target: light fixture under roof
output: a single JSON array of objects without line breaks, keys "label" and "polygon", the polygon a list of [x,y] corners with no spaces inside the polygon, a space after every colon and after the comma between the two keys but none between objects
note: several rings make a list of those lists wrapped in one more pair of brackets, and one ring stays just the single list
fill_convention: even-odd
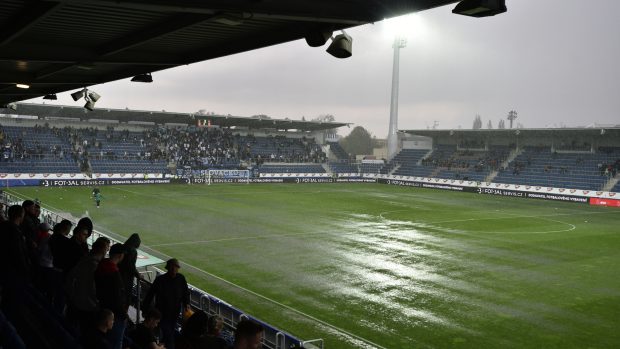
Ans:
[{"label": "light fixture under roof", "polygon": [[30,85],[26,84],[19,83],[15,85],[17,88],[24,89],[29,89],[30,87]]},{"label": "light fixture under roof", "polygon": [[149,83],[153,82],[152,76],[151,73],[147,73],[143,74],[140,74],[135,76],[130,80],[133,82],[138,82]]},{"label": "light fixture under roof", "polygon": [[84,106],[85,109],[92,111],[94,110],[95,104],[101,97],[100,95],[93,91],[86,89],[88,88],[83,88],[83,89],[75,92],[71,94],[71,97],[75,100],[73,101],[78,101],[79,99],[84,98],[86,102]]},{"label": "light fixture under roof", "polygon": [[333,38],[332,37],[332,42],[326,51],[333,56],[337,58],[349,58],[352,54],[352,37],[347,34],[346,32],[342,31],[342,33]]},{"label": "light fixture under roof", "polygon": [[71,96],[74,101],[77,101],[83,97],[84,97],[86,89],[85,88],[83,89],[70,94]]},{"label": "light fixture under roof", "polygon": [[485,17],[492,16],[506,12],[507,8],[505,4],[505,0],[464,0],[459,2],[456,7],[452,11],[453,13],[473,17]]},{"label": "light fixture under roof", "polygon": [[17,109],[17,105],[14,103],[9,103],[7,104],[2,106],[2,108],[11,109],[11,110],[15,110]]}]

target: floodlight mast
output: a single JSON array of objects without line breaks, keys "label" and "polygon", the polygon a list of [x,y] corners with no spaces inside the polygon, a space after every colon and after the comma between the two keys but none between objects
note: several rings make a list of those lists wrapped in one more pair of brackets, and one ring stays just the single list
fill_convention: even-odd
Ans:
[{"label": "floodlight mast", "polygon": [[398,105],[399,83],[399,55],[400,49],[406,47],[406,39],[397,36],[394,41],[393,46],[394,50],[393,65],[391,98],[390,111],[390,120],[388,138],[388,160],[391,160],[398,153]]}]

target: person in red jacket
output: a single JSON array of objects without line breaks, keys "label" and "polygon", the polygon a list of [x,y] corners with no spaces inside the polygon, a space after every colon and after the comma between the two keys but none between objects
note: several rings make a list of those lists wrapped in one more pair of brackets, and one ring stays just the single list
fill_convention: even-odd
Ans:
[{"label": "person in red jacket", "polygon": [[103,259],[99,264],[95,273],[96,294],[99,301],[99,307],[109,309],[114,313],[114,323],[112,329],[107,333],[107,337],[113,349],[121,349],[127,320],[126,291],[120,272],[117,265],[124,258],[125,252],[125,247],[121,244],[117,243],[110,248],[109,254],[109,258]]}]

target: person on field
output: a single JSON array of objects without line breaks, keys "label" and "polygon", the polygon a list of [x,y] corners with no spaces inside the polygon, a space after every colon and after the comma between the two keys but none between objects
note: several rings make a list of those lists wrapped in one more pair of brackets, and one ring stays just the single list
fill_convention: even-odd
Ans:
[{"label": "person on field", "polygon": [[189,296],[189,289],[185,277],[178,272],[180,268],[180,264],[177,259],[173,258],[166,262],[166,267],[167,273],[158,276],[153,283],[148,292],[144,300],[143,309],[149,309],[154,298],[156,308],[163,314],[160,323],[160,328],[162,332],[164,345],[168,349],[175,349],[175,330],[178,318],[182,310],[190,309]]},{"label": "person on field", "polygon": [[96,205],[97,208],[100,208],[100,204],[103,197],[101,193],[100,192],[96,192],[98,193],[94,194],[94,198]]}]

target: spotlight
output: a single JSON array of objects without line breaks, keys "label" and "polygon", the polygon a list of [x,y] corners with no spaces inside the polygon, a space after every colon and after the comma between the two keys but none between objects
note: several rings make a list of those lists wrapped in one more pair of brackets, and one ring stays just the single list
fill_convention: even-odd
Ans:
[{"label": "spotlight", "polygon": [[48,100],[57,100],[57,95],[55,94],[48,94],[44,96],[43,99]]},{"label": "spotlight", "polygon": [[72,97],[74,101],[77,101],[83,97],[84,97],[86,91],[87,91],[85,87],[84,89],[77,91],[73,93],[71,93],[71,97]]},{"label": "spotlight", "polygon": [[31,87],[27,84],[21,84],[19,83],[15,85],[17,88],[24,89],[28,89]]},{"label": "spotlight", "polygon": [[314,29],[316,30],[311,30],[306,33],[305,39],[308,45],[312,47],[319,47],[324,45],[329,39],[332,35],[332,30],[320,29]]},{"label": "spotlight", "polygon": [[94,102],[91,100],[87,100],[87,102],[84,106],[84,108],[90,111],[93,111],[95,106],[95,102]]},{"label": "spotlight", "polygon": [[352,54],[352,37],[347,34],[342,30],[342,34],[337,35],[336,37],[332,39],[332,42],[326,51],[333,56],[337,58],[349,58]]},{"label": "spotlight", "polygon": [[14,103],[9,103],[7,104],[2,106],[2,108],[13,110],[16,110],[17,109],[17,105]]},{"label": "spotlight", "polygon": [[464,0],[459,2],[456,7],[452,11],[453,13],[467,16],[476,17],[485,17],[492,16],[506,12],[507,8],[505,4],[505,0]]},{"label": "spotlight", "polygon": [[152,76],[151,73],[147,73],[143,74],[140,74],[135,76],[130,80],[133,82],[138,82],[149,83],[153,82]]},{"label": "spotlight", "polygon": [[87,91],[87,95],[86,93],[87,98],[86,99],[91,101],[94,103],[98,101],[101,97],[100,95],[93,91]]}]

